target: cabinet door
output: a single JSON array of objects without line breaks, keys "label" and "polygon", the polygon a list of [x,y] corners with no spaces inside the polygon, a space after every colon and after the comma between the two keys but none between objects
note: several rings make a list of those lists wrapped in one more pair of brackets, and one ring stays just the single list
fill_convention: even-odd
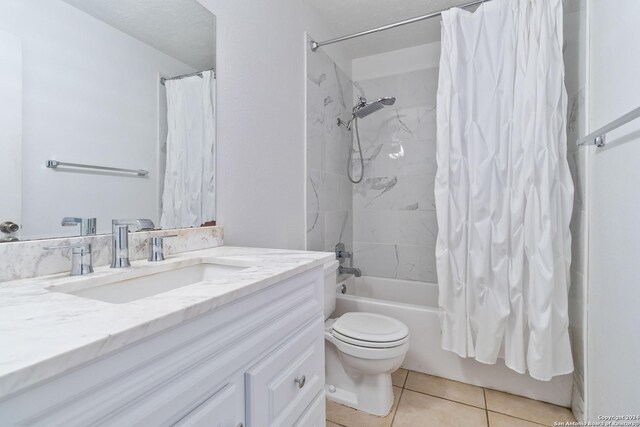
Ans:
[{"label": "cabinet door", "polygon": [[314,400],[318,393],[322,391],[324,386],[324,325],[322,316],[318,316],[317,319],[297,333],[259,362],[246,373],[247,397],[248,406],[247,411],[247,421],[253,426],[288,427],[292,426],[305,410]]},{"label": "cabinet door", "polygon": [[228,383],[181,419],[174,425],[177,427],[242,427],[244,424],[244,404],[245,400],[244,391],[244,381],[242,376],[239,377]]},{"label": "cabinet door", "polygon": [[317,396],[313,403],[309,405],[305,413],[295,423],[294,427],[325,427],[326,423],[325,400],[325,395],[323,390]]}]

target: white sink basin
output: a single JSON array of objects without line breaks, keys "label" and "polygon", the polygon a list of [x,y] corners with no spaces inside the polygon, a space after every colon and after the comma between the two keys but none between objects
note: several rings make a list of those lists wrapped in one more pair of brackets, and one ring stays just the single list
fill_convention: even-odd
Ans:
[{"label": "white sink basin", "polygon": [[91,285],[92,277],[87,277],[85,287],[82,282],[74,282],[50,287],[49,290],[117,304],[129,302],[166,292],[175,289],[225,276],[234,272],[246,269],[246,266],[235,266],[210,263],[201,263],[195,265],[157,272],[148,271],[136,277],[130,277]]}]

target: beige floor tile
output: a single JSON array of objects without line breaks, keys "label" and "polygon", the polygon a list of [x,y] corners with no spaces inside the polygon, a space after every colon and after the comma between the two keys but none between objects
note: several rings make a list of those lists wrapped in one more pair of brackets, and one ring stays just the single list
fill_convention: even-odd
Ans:
[{"label": "beige floor tile", "polygon": [[486,389],[487,408],[491,411],[493,411],[546,425],[553,426],[555,421],[575,421],[575,418],[569,409],[543,402],[538,401],[493,390]]},{"label": "beige floor tile", "polygon": [[458,427],[462,426],[479,427],[487,426],[485,410],[412,391],[405,389],[400,400],[392,427]]},{"label": "beige floor tile", "polygon": [[539,427],[542,425],[532,422],[523,420],[509,416],[489,411],[488,414],[490,427]]},{"label": "beige floor tile", "polygon": [[401,369],[399,369],[392,373],[392,382],[394,386],[403,388],[407,377],[408,371],[405,369],[399,368]]},{"label": "beige floor tile", "polygon": [[405,384],[405,388],[416,391],[475,406],[485,409],[485,400],[482,388],[467,384],[438,377],[410,371]]},{"label": "beige floor tile", "polygon": [[341,427],[341,426],[330,421],[327,421],[326,423],[326,427]]},{"label": "beige floor tile", "polygon": [[338,404],[327,399],[327,420],[341,425],[347,427],[390,427],[403,389],[394,386],[394,403],[390,414],[385,417],[379,417],[365,413],[343,405]]}]

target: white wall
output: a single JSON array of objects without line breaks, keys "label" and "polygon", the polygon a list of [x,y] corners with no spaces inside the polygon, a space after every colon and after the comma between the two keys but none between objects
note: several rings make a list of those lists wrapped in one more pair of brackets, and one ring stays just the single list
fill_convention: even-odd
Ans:
[{"label": "white wall", "polygon": [[399,73],[407,73],[439,67],[440,53],[440,41],[401,49],[364,57],[355,58],[352,62],[352,80],[357,81],[366,80],[395,75]]},{"label": "white wall", "polygon": [[[158,74],[176,75],[193,69],[74,8],[58,0],[4,1],[0,21],[0,30],[13,34],[21,40],[23,51],[23,213],[23,238],[71,235],[78,234],[78,227],[62,228],[59,220],[64,216],[98,217],[98,232],[109,232],[112,218],[139,217],[158,218],[158,185],[157,164],[159,111],[157,101],[159,87]],[[89,163],[150,170],[149,177],[143,178],[87,173],[60,172],[45,168],[45,161],[50,158],[67,162]]]},{"label": "white wall", "polygon": [[571,284],[568,302],[570,324],[569,329],[574,365],[571,409],[578,420],[584,420],[586,393],[586,331],[587,263],[588,248],[587,229],[587,191],[586,172],[589,147],[576,147],[576,140],[587,133],[587,110],[585,101],[587,93],[587,18],[586,3],[581,0],[569,0],[564,3],[564,46],[565,84],[568,96],[567,128],[568,160],[574,184],[574,199],[571,225],[572,243]]},{"label": "white wall", "polygon": [[[640,227],[638,219],[640,208],[640,119],[607,135],[608,145],[602,149],[591,148],[589,219],[589,259],[587,401],[588,420],[595,421],[599,415],[637,414],[640,407],[640,376],[638,327],[640,323]],[[592,0],[588,3],[591,31],[589,45],[590,66],[589,89],[590,127],[592,131],[640,105],[640,51],[637,44],[640,39],[640,3],[636,0],[619,0],[613,5],[609,2]]]},{"label": "white wall", "polygon": [[[298,0],[254,0],[250,1],[198,0],[217,16],[217,25],[218,185],[218,221],[225,227],[225,244],[285,248],[304,249],[305,240],[305,83],[305,56],[306,52],[305,31],[320,39],[335,36],[322,26],[319,19],[306,3]],[[341,66],[349,62],[339,52],[330,54]]]}]

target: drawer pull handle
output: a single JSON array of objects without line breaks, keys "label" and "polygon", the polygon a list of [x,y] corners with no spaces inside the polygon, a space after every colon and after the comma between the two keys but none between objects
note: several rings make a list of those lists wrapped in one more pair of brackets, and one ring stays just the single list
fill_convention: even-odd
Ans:
[{"label": "drawer pull handle", "polygon": [[296,378],[294,382],[297,384],[300,389],[303,388],[306,382],[306,378],[305,375],[304,375],[299,378]]}]

